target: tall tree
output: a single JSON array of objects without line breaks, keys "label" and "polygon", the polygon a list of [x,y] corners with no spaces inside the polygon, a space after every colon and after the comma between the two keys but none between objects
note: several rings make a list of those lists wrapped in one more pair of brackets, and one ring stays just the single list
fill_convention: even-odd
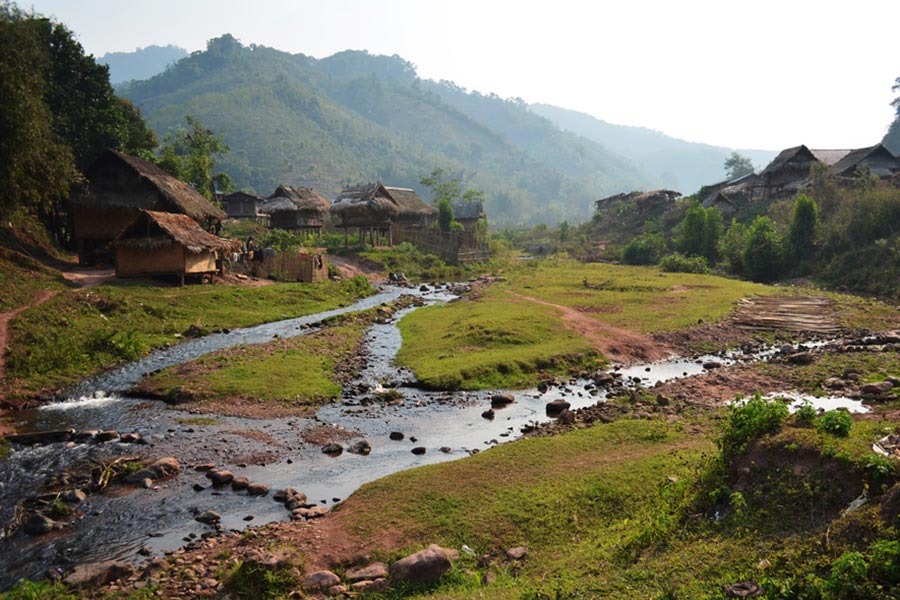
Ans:
[{"label": "tall tree", "polygon": [[167,137],[160,151],[159,165],[173,175],[189,183],[200,193],[210,200],[214,197],[214,179],[226,181],[221,174],[214,174],[215,156],[227,153],[230,149],[220,137],[198,119],[189,115],[185,117],[188,128],[181,128],[172,136]]},{"label": "tall tree", "polygon": [[782,253],[781,240],[774,222],[766,216],[757,216],[751,224],[744,237],[744,248],[742,258],[743,268],[746,275],[755,281],[766,282],[776,279],[780,272]]},{"label": "tall tree", "polygon": [[726,177],[731,180],[754,172],[755,168],[751,160],[735,151],[724,161],[724,168],[726,172]]},{"label": "tall tree", "polygon": [[794,201],[793,214],[788,236],[791,254],[800,261],[810,259],[814,254],[815,249],[814,245],[818,222],[818,208],[814,200],[805,194],[799,194]]}]

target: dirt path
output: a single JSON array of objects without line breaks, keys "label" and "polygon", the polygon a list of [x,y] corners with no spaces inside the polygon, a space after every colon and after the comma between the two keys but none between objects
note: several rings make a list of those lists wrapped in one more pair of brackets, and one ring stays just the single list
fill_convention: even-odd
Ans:
[{"label": "dirt path", "polygon": [[115,279],[115,269],[111,267],[102,269],[76,268],[62,272],[62,276],[68,281],[77,284],[83,289],[93,288]]},{"label": "dirt path", "polygon": [[652,362],[669,357],[672,353],[668,346],[653,338],[633,331],[604,323],[573,308],[508,291],[508,293],[518,298],[560,311],[562,319],[567,328],[587,339],[592,346],[610,360],[620,363],[629,364],[640,362]]},{"label": "dirt path", "polygon": [[[49,300],[59,293],[56,291],[44,291],[28,305],[22,306],[8,312],[0,313],[0,406],[6,401],[6,384],[5,361],[7,352],[9,328],[9,324],[11,320],[24,311],[42,304]],[[7,425],[5,421],[5,410],[0,408],[0,435],[5,435],[13,432],[12,428]]]},{"label": "dirt path", "polygon": [[371,282],[381,282],[384,278],[377,268],[360,261],[352,258],[333,255],[329,255],[328,260],[340,273],[343,278],[351,278],[355,276],[361,276],[365,277]]}]

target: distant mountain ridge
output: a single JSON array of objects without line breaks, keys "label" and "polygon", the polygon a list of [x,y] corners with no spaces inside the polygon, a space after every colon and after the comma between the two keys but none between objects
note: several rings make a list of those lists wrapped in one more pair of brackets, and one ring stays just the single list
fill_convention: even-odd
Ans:
[{"label": "distant mountain ridge", "polygon": [[118,52],[108,53],[95,59],[97,63],[109,65],[110,74],[110,82],[114,85],[133,80],[146,80],[164,71],[166,67],[188,56],[187,50],[173,45],[164,46],[152,45],[132,52]]},{"label": "distant mountain ridge", "polygon": [[[674,189],[686,194],[695,193],[701,186],[721,181],[725,176],[723,164],[734,149],[681,140],[647,128],[612,124],[587,114],[546,104],[533,104],[528,107],[536,114],[546,117],[564,130],[573,132],[595,142],[632,161],[661,186]],[[776,151],[752,149],[737,149],[739,153],[749,158],[760,171],[777,155]]]},{"label": "distant mountain ridge", "polygon": [[[435,168],[443,168],[467,186],[486,191],[486,207],[492,223],[503,225],[546,223],[589,218],[594,200],[613,193],[658,187],[674,180],[654,173],[655,163],[646,156],[667,151],[660,139],[674,145],[673,155],[686,143],[651,131],[658,138],[647,152],[631,152],[618,129],[636,129],[603,124],[611,129],[594,140],[572,127],[561,127],[521,101],[469,92],[450,82],[421,80],[412,64],[398,56],[376,56],[364,51],[346,51],[321,59],[254,45],[246,47],[228,34],[209,42],[206,52],[195,52],[145,81],[132,81],[118,86],[118,92],[134,101],[161,138],[184,124],[184,115],[194,115],[222,136],[231,149],[218,166],[231,175],[239,186],[267,194],[280,183],[311,186],[330,198],[344,185],[380,179],[388,184],[416,188],[426,197],[419,180]],[[722,163],[730,150],[699,145],[706,153],[702,156],[707,173],[702,177],[677,175],[678,180],[707,184],[723,179]],[[555,117],[576,112],[546,107]],[[670,185],[688,194],[696,190],[680,185]]]}]

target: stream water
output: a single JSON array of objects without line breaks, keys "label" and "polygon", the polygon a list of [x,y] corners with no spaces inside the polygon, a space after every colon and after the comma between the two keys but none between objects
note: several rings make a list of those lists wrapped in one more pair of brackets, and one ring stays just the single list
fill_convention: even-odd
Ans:
[{"label": "stream water", "polygon": [[[396,324],[374,324],[365,338],[370,357],[356,384],[347,389],[374,390],[383,384],[398,389],[403,399],[389,404],[375,400],[370,392],[360,392],[320,409],[314,418],[249,419],[218,417],[211,423],[157,401],[123,396],[144,374],[238,344],[250,344],[305,334],[326,317],[386,304],[411,290],[386,287],[382,292],[341,309],[200,338],[163,350],[80,384],[62,401],[25,415],[20,429],[34,431],[107,429],[141,433],[148,444],[53,444],[17,449],[0,462],[0,524],[8,523],[19,503],[58,478],[69,466],[125,455],[177,457],[182,466],[181,474],[150,489],[115,488],[104,494],[91,494],[64,530],[32,538],[19,529],[0,543],[0,591],[8,588],[21,577],[41,578],[50,570],[61,571],[80,562],[115,559],[137,562],[176,548],[212,530],[193,519],[198,512],[216,510],[226,530],[291,518],[287,510],[269,496],[255,497],[226,488],[214,490],[204,475],[189,466],[208,462],[276,489],[293,487],[307,494],[310,500],[332,505],[369,481],[416,466],[460,458],[521,436],[521,427],[546,420],[545,404],[562,397],[575,409],[593,405],[606,397],[590,380],[574,380],[541,394],[536,390],[510,392],[517,401],[496,411],[493,421],[482,417],[494,392],[432,392],[414,388],[412,375],[392,365],[402,340]],[[674,360],[620,369],[622,377],[649,388],[657,382],[701,373],[706,359],[725,363],[766,357],[765,351],[753,356],[731,355]],[[320,424],[347,431],[344,447],[364,438],[372,445],[371,453],[365,456],[344,452],[336,458],[322,453],[320,446],[304,442],[301,433]],[[429,303],[454,300],[452,293],[432,289],[416,293]],[[390,432],[403,432],[404,440],[393,441]],[[425,447],[425,454],[412,454],[412,447]],[[397,320],[416,307],[397,313]],[[865,410],[856,402],[850,410]]]}]

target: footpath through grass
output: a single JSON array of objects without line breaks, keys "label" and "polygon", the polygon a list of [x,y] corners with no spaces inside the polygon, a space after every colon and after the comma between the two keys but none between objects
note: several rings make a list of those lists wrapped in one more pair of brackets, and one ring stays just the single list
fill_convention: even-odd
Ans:
[{"label": "footpath through grass", "polygon": [[179,343],[185,335],[203,335],[218,329],[242,327],[301,316],[348,305],[356,299],[371,294],[372,290],[364,279],[355,278],[340,283],[328,282],[313,284],[276,284],[264,287],[216,286],[161,287],[127,283],[62,294],[39,307],[24,312],[11,323],[7,375],[11,384],[10,398],[23,398],[60,389],[88,375],[142,356],[152,349]]},{"label": "footpath through grass", "polygon": [[4,290],[0,296],[0,312],[5,312],[27,305],[36,299],[41,292],[50,290],[55,291],[61,291],[66,289],[67,285],[66,281],[58,271],[22,254],[0,247],[0,289]]},{"label": "footpath through grass", "polygon": [[400,323],[404,344],[398,356],[399,363],[412,369],[425,385],[438,388],[474,389],[496,387],[521,388],[536,384],[543,376],[568,373],[596,367],[602,359],[583,337],[567,328],[557,309],[525,300],[520,296],[527,296],[576,310],[597,322],[646,334],[682,330],[703,322],[718,322],[729,313],[739,299],[749,295],[780,293],[777,288],[711,276],[662,273],[653,268],[581,263],[560,259],[528,263],[504,273],[508,281],[492,285],[475,299],[422,309],[407,316]]}]

